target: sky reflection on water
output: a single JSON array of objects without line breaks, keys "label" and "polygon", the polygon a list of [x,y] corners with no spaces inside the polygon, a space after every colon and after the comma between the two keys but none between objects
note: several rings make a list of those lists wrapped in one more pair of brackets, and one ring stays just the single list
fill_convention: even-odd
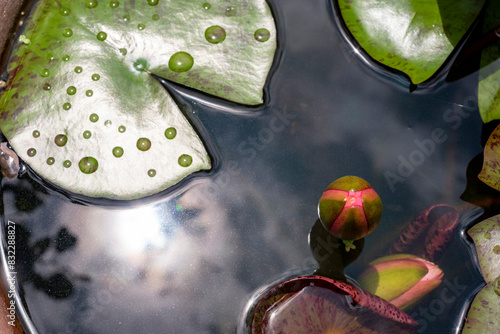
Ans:
[{"label": "sky reflection on water", "polygon": [[[45,277],[57,272],[64,272],[75,288],[69,298],[53,299],[29,282],[21,283],[33,321],[41,333],[233,333],[245,305],[255,290],[288,272],[308,271],[314,263],[307,242],[308,232],[317,218],[316,203],[328,183],[344,175],[357,175],[369,181],[383,199],[384,215],[378,229],[366,239],[364,255],[346,271],[355,277],[368,262],[381,255],[382,246],[397,236],[398,228],[428,206],[442,202],[471,210],[459,197],[465,186],[465,170],[470,160],[481,151],[479,139],[481,124],[476,108],[470,110],[458,105],[475,100],[474,74],[459,82],[448,84],[435,92],[427,94],[409,93],[370,76],[344,45],[331,21],[323,0],[289,0],[276,2],[280,9],[281,26],[286,37],[282,59],[270,82],[270,104],[257,116],[243,116],[193,104],[197,115],[220,152],[220,167],[212,176],[200,178],[190,183],[176,196],[129,208],[85,206],[71,203],[61,195],[52,191],[47,195],[40,192],[41,204],[27,214],[16,209],[13,190],[4,185],[4,217],[24,226],[30,233],[30,245],[45,237],[52,237],[64,226],[77,240],[76,246],[64,252],[48,251],[34,263],[34,269]],[[454,269],[444,268],[445,277],[460,277],[460,284],[478,284],[477,273],[469,272],[468,257],[458,239],[452,243],[447,260],[455,262]],[[442,143],[435,143],[433,153],[423,154],[423,162],[405,177],[398,170],[402,158],[409,161],[411,153],[420,149],[416,142],[430,140],[438,127],[446,138]],[[461,294],[454,305],[446,305],[441,318],[455,318],[468,294]],[[444,333],[451,332],[446,319],[433,321],[433,325]],[[403,180],[392,185],[387,180],[387,171],[400,176]],[[468,116],[451,122],[446,116],[460,116],[465,109]],[[27,180],[22,180],[13,185],[31,187]]]}]

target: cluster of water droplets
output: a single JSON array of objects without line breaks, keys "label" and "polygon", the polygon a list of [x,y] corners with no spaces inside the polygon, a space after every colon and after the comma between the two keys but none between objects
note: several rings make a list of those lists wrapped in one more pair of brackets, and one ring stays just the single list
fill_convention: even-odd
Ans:
[{"label": "cluster of water droplets", "polygon": [[[171,56],[168,62],[168,68],[174,72],[187,72],[194,66],[194,59],[188,52],[178,51]],[[219,44],[225,42],[227,34],[225,29],[220,25],[212,25],[205,29],[204,37],[209,44]],[[91,174],[98,170],[98,161],[94,157],[88,156],[82,158],[78,164],[81,172],[87,174]],[[267,42],[270,37],[270,32],[265,28],[256,29],[253,37],[258,42]],[[147,152],[153,144],[148,138],[142,137],[137,139],[136,148],[140,151]],[[68,142],[68,136],[64,134],[57,134],[52,141],[58,147],[65,147]],[[192,163],[192,156],[183,153],[178,159],[178,164],[183,167],[189,167]],[[135,70],[148,72],[147,60],[139,59],[134,64]],[[110,153],[117,159],[127,154],[122,146],[115,146]],[[177,135],[177,129],[170,127],[165,130],[165,138],[172,141]],[[91,10],[100,6],[103,1],[91,0],[85,0],[85,7]],[[238,15],[238,8],[234,6],[228,6],[225,10],[224,15],[229,17]],[[71,85],[66,87],[66,93],[69,99],[78,93],[79,88]],[[62,38],[70,38],[74,36],[73,29],[66,27],[61,30]],[[96,39],[101,42],[105,42],[109,35],[104,31],[99,31],[96,35]],[[50,79],[51,71],[47,68],[43,68],[39,74],[42,78]],[[92,132],[86,128],[82,133],[83,140],[92,140]],[[121,3],[116,0],[111,0],[108,5],[111,10],[119,8]],[[69,100],[61,104],[64,111],[70,112],[73,106]],[[78,65],[73,68],[76,75],[85,75],[84,67]],[[62,7],[58,12],[63,16],[71,16],[70,8]],[[88,118],[90,122],[95,124],[99,122],[99,115],[92,113]],[[36,148],[32,147],[27,150],[28,157],[35,157],[37,153]],[[52,86],[50,82],[46,82],[41,86],[44,91],[51,92]],[[99,73],[88,74],[95,83],[102,78]],[[213,10],[210,3],[204,2],[201,9],[206,11]],[[49,156],[45,162],[49,165],[54,165],[56,161],[55,157]],[[147,0],[148,6],[157,6],[161,0]],[[85,96],[91,98],[94,94],[93,89],[85,89]],[[71,58],[67,53],[60,56],[63,62],[69,62]],[[69,160],[64,160],[62,163],[65,168],[70,168],[73,163]],[[138,31],[146,30],[146,24],[140,22],[137,26]],[[126,133],[126,127],[121,124],[117,129],[119,133]],[[156,169],[149,169],[147,173],[151,178],[156,175]],[[112,120],[105,120],[102,124],[108,128],[112,126]],[[41,137],[41,131],[35,130],[32,135],[36,139]],[[125,14],[122,20],[126,22],[131,22],[130,14]],[[151,20],[156,21],[160,19],[159,14],[153,14]],[[50,61],[58,60],[50,53],[47,57]],[[123,55],[127,55],[127,50],[124,48],[119,50]]]},{"label": "cluster of water droplets", "polygon": [[[170,58],[168,64],[169,68],[174,72],[185,72],[191,69],[194,64],[194,59],[190,54],[184,51],[180,51],[173,54]],[[221,25],[214,25],[205,29],[205,39],[212,44],[218,44],[223,42],[226,38],[226,31]],[[259,42],[265,42],[269,40],[270,36],[270,31],[265,28],[260,28],[255,31],[254,36],[255,40]],[[237,15],[239,9],[235,6],[228,6],[225,10],[225,16],[229,17]],[[97,0],[86,0],[85,7],[89,9],[95,9],[99,4]],[[104,41],[107,39],[107,33],[103,31],[99,31],[96,35],[97,40]],[[69,28],[62,29],[62,35],[69,38],[73,36],[73,31]],[[114,0],[109,1],[109,8],[114,9],[119,8],[121,2]],[[67,8],[61,8],[60,11],[61,15],[66,16],[70,15],[71,11]],[[147,0],[148,5],[153,6],[157,6],[160,2],[160,0]],[[206,11],[211,10],[212,7],[210,3],[206,2],[201,6]],[[139,22],[136,28],[141,31],[146,29],[146,24]],[[131,18],[129,14],[125,14],[123,17],[123,22],[130,22]],[[157,14],[152,14],[152,21],[158,21],[161,17]],[[127,50],[123,48],[119,50],[123,55],[127,55]]]},{"label": "cluster of water droplets", "polygon": [[[186,52],[181,51],[174,54],[170,59],[169,66],[173,71],[180,72],[189,70],[193,65],[194,61],[191,55]],[[98,162],[96,158],[89,156],[80,159],[78,166],[81,172],[87,174],[91,174],[98,170]],[[225,32],[223,28],[218,26],[214,26],[207,29],[207,40],[212,43],[221,43],[225,38]],[[152,144],[151,140],[145,137],[137,138],[136,148],[140,151],[146,152],[151,148]],[[57,147],[65,147],[68,142],[68,136],[65,134],[57,134],[53,139],[53,144]],[[183,167],[189,167],[192,163],[192,156],[183,153],[178,159],[178,164]],[[165,131],[165,138],[170,141],[174,139],[177,135],[177,130],[173,127],[168,127]],[[115,146],[110,153],[116,158],[120,158],[126,154],[122,146]],[[140,71],[147,71],[148,63],[144,60],[140,59],[133,64],[135,68]],[[66,87],[66,93],[68,97],[75,96],[78,92],[77,87],[71,85]],[[85,0],[85,7],[91,9],[96,8],[100,3],[95,0]],[[39,75],[43,78],[51,78],[51,72],[47,67],[40,71]],[[69,38],[73,36],[73,30],[65,27],[62,31],[62,37]],[[88,118],[89,122],[94,124],[99,122],[99,115],[95,113],[91,113]],[[105,31],[101,31],[96,34],[96,39],[102,42],[107,39],[107,35]],[[82,135],[83,139],[88,140],[92,139],[92,132],[89,130],[83,130]],[[36,157],[37,151],[33,146],[27,150],[28,157]],[[72,104],[69,101],[62,104],[62,109],[69,112],[72,108]],[[64,7],[60,9],[61,16],[70,16],[71,10]],[[74,73],[79,75],[85,72],[82,66],[78,65],[74,67]],[[119,1],[113,0],[109,2],[109,7],[113,9],[118,8],[120,4]],[[42,89],[48,92],[52,90],[52,85],[48,81],[42,85]],[[51,156],[46,159],[47,165],[51,166],[56,163],[56,158]],[[65,168],[69,168],[73,165],[71,160],[67,159],[62,161],[62,164]],[[38,130],[34,130],[32,134],[34,139],[41,138],[42,133]],[[93,73],[91,76],[92,81],[96,82],[100,80],[101,76],[97,73]],[[71,56],[65,53],[61,58],[63,62],[70,62]],[[127,128],[123,125],[119,125],[117,129],[118,133],[125,133]],[[155,6],[159,4],[159,0],[147,0],[148,5]],[[147,174],[151,177],[156,176],[156,169],[148,169]],[[112,126],[112,121],[108,119],[101,123],[108,128]],[[51,53],[47,55],[47,59],[51,62],[58,59]],[[84,94],[88,97],[92,97],[94,94],[93,90],[87,89]],[[147,27],[144,23],[138,23],[138,29],[143,30]],[[124,15],[123,20],[130,21],[130,15]],[[159,20],[160,16],[156,14],[151,18],[154,20]],[[124,48],[121,52],[125,56],[127,52]]]}]

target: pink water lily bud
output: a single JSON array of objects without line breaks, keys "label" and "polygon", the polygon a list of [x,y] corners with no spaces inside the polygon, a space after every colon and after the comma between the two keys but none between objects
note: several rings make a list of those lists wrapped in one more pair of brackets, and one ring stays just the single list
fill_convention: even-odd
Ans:
[{"label": "pink water lily bud", "polygon": [[360,275],[358,282],[363,289],[388,301],[399,308],[404,308],[413,304],[441,284],[443,273],[439,267],[433,263],[410,254],[397,254],[380,258],[372,262],[368,268]]},{"label": "pink water lily bud", "polygon": [[320,220],[323,225],[334,237],[344,240],[357,240],[362,238],[373,231],[380,221],[382,214],[382,202],[379,196],[367,181],[355,176],[345,176],[330,184],[324,192],[319,201],[318,212]]}]

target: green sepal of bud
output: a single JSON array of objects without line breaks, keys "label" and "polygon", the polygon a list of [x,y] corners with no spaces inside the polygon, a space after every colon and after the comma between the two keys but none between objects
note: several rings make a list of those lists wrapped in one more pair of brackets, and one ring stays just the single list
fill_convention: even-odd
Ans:
[{"label": "green sepal of bud", "polygon": [[342,240],[343,244],[344,242],[346,252],[348,252],[352,249],[356,249],[356,246],[354,244],[354,240]]}]

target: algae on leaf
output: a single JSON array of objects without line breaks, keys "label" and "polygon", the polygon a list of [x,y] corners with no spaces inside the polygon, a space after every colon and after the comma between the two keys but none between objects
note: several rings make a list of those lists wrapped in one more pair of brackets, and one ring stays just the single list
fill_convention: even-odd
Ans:
[{"label": "algae on leaf", "polygon": [[125,0],[119,1],[77,0],[38,0],[26,22],[24,33],[30,44],[18,43],[13,51],[7,67],[9,78],[0,100],[0,127],[19,156],[39,174],[54,183],[70,191],[88,196],[121,199],[139,198],[164,190],[189,174],[211,167],[210,159],[201,140],[167,92],[151,74],[194,88],[221,98],[245,104],[258,104],[263,102],[263,87],[273,60],[276,47],[276,32],[271,12],[265,0],[241,1],[216,0],[212,2],[176,0]]},{"label": "algae on leaf", "polygon": [[416,0],[338,0],[340,11],[346,25],[353,36],[364,50],[375,60],[387,66],[406,73],[415,85],[427,80],[441,67],[467,31],[484,5],[485,0],[430,0],[426,1]]},{"label": "algae on leaf", "polygon": [[469,311],[463,331],[463,333],[495,333],[500,332],[500,233],[500,216],[498,215],[481,222],[471,228],[468,233],[474,241],[476,248],[482,273],[487,285],[480,291],[473,301]]}]

